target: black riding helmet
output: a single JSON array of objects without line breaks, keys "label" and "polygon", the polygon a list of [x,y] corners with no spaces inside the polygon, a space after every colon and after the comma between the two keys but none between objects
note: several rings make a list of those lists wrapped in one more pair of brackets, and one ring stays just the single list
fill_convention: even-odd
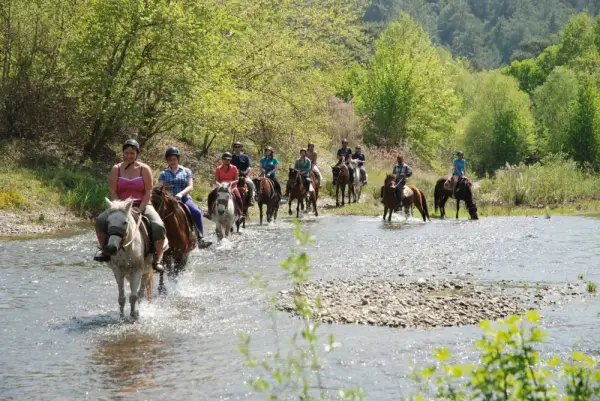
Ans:
[{"label": "black riding helmet", "polygon": [[222,160],[231,160],[232,158],[232,154],[229,152],[224,152],[222,155]]},{"label": "black riding helmet", "polygon": [[181,156],[181,154],[179,149],[175,147],[169,147],[166,152],[165,154],[165,158],[168,158],[169,156],[174,155],[178,157],[179,159]]},{"label": "black riding helmet", "polygon": [[233,147],[240,146],[238,147],[243,147],[242,143],[238,141],[237,141],[233,143]]},{"label": "black riding helmet", "polygon": [[140,147],[139,144],[136,140],[132,139],[129,139],[125,141],[122,146],[122,151],[123,151],[128,147],[132,147],[136,150],[139,155],[140,151]]}]

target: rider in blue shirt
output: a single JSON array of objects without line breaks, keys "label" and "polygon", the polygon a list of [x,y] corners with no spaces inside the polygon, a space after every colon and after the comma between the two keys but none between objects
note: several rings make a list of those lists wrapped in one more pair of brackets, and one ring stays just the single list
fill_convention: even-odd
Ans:
[{"label": "rider in blue shirt", "polygon": [[466,176],[466,161],[462,151],[457,151],[457,158],[453,161],[452,182],[452,193],[454,194],[457,185],[462,177]]},{"label": "rider in blue shirt", "polygon": [[273,181],[274,186],[280,197],[282,197],[281,186],[277,178],[277,171],[279,167],[279,163],[278,159],[274,155],[273,150],[269,145],[265,149],[265,156],[261,158],[260,162],[262,170],[262,175],[269,178]]},{"label": "rider in blue shirt", "polygon": [[242,153],[243,149],[242,143],[238,142],[234,142],[233,146],[234,148],[234,152],[232,156],[231,164],[237,167],[239,171],[240,175],[244,175],[246,184],[248,188],[250,195],[250,199],[249,206],[253,206],[253,202],[255,198],[256,189],[254,183],[249,176],[251,169],[252,164],[250,159],[248,155]]}]

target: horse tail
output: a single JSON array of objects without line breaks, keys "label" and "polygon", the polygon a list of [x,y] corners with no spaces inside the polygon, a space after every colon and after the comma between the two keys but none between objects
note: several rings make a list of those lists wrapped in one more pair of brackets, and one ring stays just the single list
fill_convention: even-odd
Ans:
[{"label": "horse tail", "polygon": [[430,218],[429,214],[428,209],[426,198],[423,191],[419,190],[421,196],[422,202],[422,206],[425,213],[425,215],[429,221],[431,221]]}]

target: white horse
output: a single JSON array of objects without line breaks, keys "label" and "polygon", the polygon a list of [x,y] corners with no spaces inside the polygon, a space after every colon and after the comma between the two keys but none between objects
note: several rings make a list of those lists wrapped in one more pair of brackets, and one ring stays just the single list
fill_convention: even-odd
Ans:
[{"label": "white horse", "polygon": [[236,211],[233,191],[229,182],[225,182],[218,185],[216,192],[217,194],[217,198],[215,203],[211,212],[211,219],[216,223],[216,233],[219,240],[220,240],[224,237],[228,237],[233,228],[233,225],[236,220]]},{"label": "white horse", "polygon": [[146,229],[141,223],[141,217],[136,221],[131,212],[133,203],[131,199],[124,201],[111,201],[105,197],[108,208],[108,242],[106,248],[111,257],[109,264],[114,274],[118,287],[118,301],[120,308],[120,316],[124,318],[124,307],[125,303],[124,282],[125,278],[129,281],[131,293],[129,298],[131,318],[135,320],[139,317],[139,312],[136,308],[136,301],[144,296],[145,289],[150,303],[151,299],[153,277],[152,260],[152,254],[146,255],[146,242],[141,231]]},{"label": "white horse", "polygon": [[361,197],[363,184],[360,176],[361,172],[358,165],[359,159],[348,159],[348,165],[354,170],[353,179],[353,183],[350,184],[354,186],[354,192],[353,190],[354,196],[354,203],[359,202]]}]

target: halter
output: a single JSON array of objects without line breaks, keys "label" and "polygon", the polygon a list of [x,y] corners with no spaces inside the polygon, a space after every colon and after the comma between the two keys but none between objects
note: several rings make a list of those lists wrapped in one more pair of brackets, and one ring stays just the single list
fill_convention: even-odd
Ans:
[{"label": "halter", "polygon": [[[127,236],[130,225],[128,224],[126,229],[118,226],[109,226],[107,233],[109,237],[112,236],[117,236],[122,239]],[[126,248],[132,244],[136,237],[136,234],[139,230],[140,224],[143,217],[140,213],[136,226],[131,239],[127,244],[121,244],[119,249],[123,249]]]}]

